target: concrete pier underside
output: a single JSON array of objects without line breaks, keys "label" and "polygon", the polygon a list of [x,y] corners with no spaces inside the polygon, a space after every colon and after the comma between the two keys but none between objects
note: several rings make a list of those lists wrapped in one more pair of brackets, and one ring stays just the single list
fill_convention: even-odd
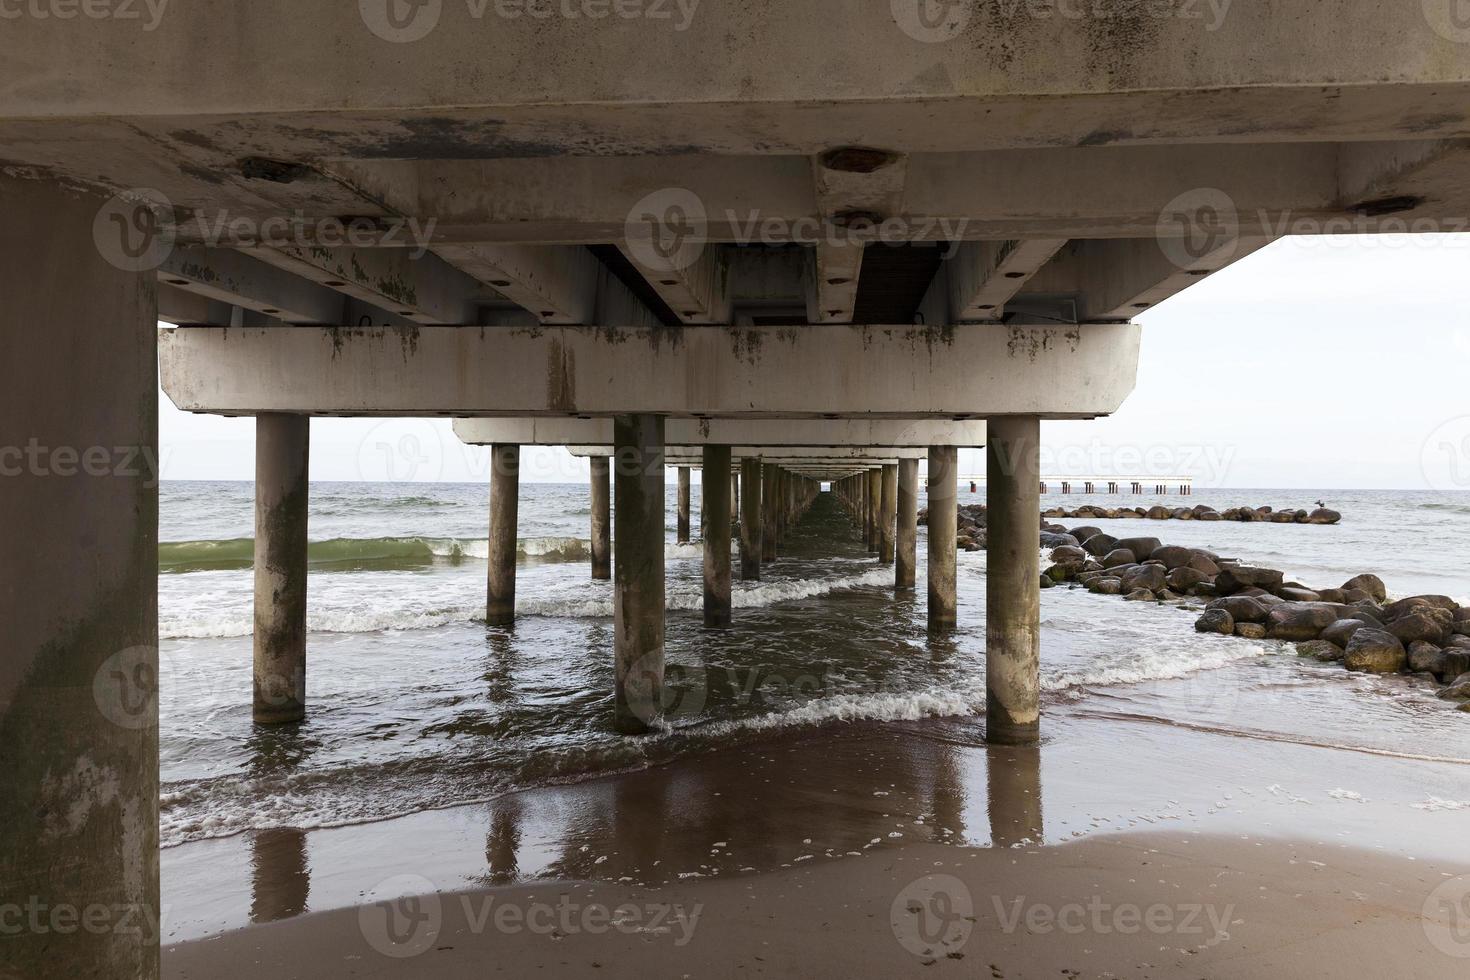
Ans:
[{"label": "concrete pier underside", "polygon": [[[1450,4],[1236,1],[1218,17],[1015,17],[994,4],[954,4],[960,16],[930,24],[913,5],[824,0],[703,3],[679,30],[653,20],[469,18],[461,4],[412,4],[412,44],[360,4],[255,0],[248,4],[175,4],[145,31],[89,17],[10,17],[0,38],[0,319],[5,347],[1,452],[44,446],[47,463],[4,478],[0,525],[14,547],[0,575],[11,652],[0,662],[0,881],[56,905],[157,909],[157,486],[136,463],[156,449],[154,322],[180,324],[158,340],[165,391],[184,410],[230,415],[347,416],[461,416],[471,442],[602,447],[616,479],[616,518],[609,515],[607,462],[593,461],[592,577],[612,575],[607,526],[616,519],[616,726],[646,731],[662,698],[664,445],[688,451],[675,465],[741,468],[741,578],[754,580],[822,478],[888,556],[890,518],[896,587],[914,587],[918,462],[901,450],[924,447],[929,456],[929,612],[936,631],[955,625],[955,446],[988,445],[992,468],[1034,447],[1038,419],[1088,419],[1113,413],[1134,387],[1141,331],[1126,322],[1286,233],[1461,230],[1470,207],[1470,46]],[[988,724],[996,741],[1029,741],[1036,733],[1035,474],[1023,467],[990,482]],[[154,977],[157,935],[111,932],[7,941],[4,966],[28,975]],[[264,578],[257,640],[303,650],[305,552],[294,524],[289,537],[265,528]],[[301,480],[299,454],[282,451],[259,481],[272,514]],[[129,455],[101,475],[76,472],[70,453],[120,447]],[[501,568],[514,581],[514,522],[501,513]],[[897,465],[895,500],[869,486],[869,469]],[[947,437],[907,431],[914,421],[981,431]]]}]

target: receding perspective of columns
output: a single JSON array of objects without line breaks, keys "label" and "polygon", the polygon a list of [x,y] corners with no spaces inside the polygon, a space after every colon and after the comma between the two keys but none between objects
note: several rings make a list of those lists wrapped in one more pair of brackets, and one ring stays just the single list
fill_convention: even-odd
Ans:
[{"label": "receding perspective of columns", "polygon": [[930,630],[946,630],[955,627],[957,619],[956,568],[957,506],[957,449],[952,446],[935,446],[930,448],[928,480],[928,622]]},{"label": "receding perspective of columns", "polygon": [[885,464],[881,471],[881,505],[880,512],[881,520],[879,536],[880,540],[880,563],[893,564],[895,560],[895,526],[897,510],[897,497],[898,469],[896,464]]},{"label": "receding perspective of columns", "polygon": [[742,581],[760,581],[763,548],[762,533],[762,497],[763,465],[758,457],[741,460],[740,474],[741,488],[740,547]]},{"label": "receding perspective of columns", "polygon": [[917,543],[918,459],[905,459],[898,462],[897,475],[896,555],[895,584],[898,590],[914,590],[916,583]]},{"label": "receding perspective of columns", "polygon": [[614,429],[615,545],[614,581],[615,687],[615,728],[625,734],[645,733],[661,712],[664,659],[665,591],[664,534],[665,523],[664,418],[656,415],[616,416]]},{"label": "receding perspective of columns", "polygon": [[703,545],[704,607],[704,624],[709,627],[725,627],[731,623],[731,483],[722,476],[731,470],[731,454],[729,446],[706,446],[703,451],[702,488],[702,512],[705,528]]},{"label": "receding perspective of columns", "polygon": [[22,977],[155,977],[159,975],[159,911],[158,810],[158,455],[155,276],[124,271],[104,260],[93,226],[103,200],[39,180],[14,180],[0,173],[0,347],[0,446],[6,471],[0,491],[0,537],[7,543],[0,567],[0,621],[5,624],[4,654],[0,656],[0,901],[84,912],[67,934],[23,927],[23,912],[6,922],[15,934],[0,936],[0,974]]},{"label": "receding perspective of columns", "polygon": [[683,544],[691,543],[691,467],[682,466],[677,468],[677,542]]},{"label": "receding perspective of columns", "polygon": [[590,458],[591,478],[591,574],[594,580],[610,580],[612,576],[611,525],[610,457],[595,456]]},{"label": "receding perspective of columns", "polygon": [[519,473],[521,448],[517,445],[494,445],[492,449],[492,474],[491,479],[489,561],[487,584],[487,625],[506,626],[514,624],[515,614]]},{"label": "receding perspective of columns", "polygon": [[1039,505],[1039,419],[1033,415],[991,418],[987,451],[987,572],[986,576],[987,670],[987,740],[995,744],[1031,744],[1039,739],[1039,680],[1040,560],[1037,536]]},{"label": "receding perspective of columns", "polygon": [[256,488],[254,558],[254,670],[253,717],[258,724],[279,724],[301,721],[305,714],[309,437],[310,418],[302,415],[262,414],[256,418]]}]

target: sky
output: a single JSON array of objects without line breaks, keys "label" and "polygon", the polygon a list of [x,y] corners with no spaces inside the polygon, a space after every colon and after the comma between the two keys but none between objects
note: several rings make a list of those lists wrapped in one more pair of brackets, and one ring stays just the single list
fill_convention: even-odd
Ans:
[{"label": "sky", "polygon": [[[1192,476],[1197,487],[1340,489],[1344,488],[1470,490],[1470,234],[1302,237],[1282,239],[1228,267],[1137,318],[1145,326],[1137,388],[1115,415],[1100,420],[1043,422],[1043,471],[1047,475],[1146,477]],[[488,451],[459,444],[446,420],[315,419],[312,424],[311,477],[317,481],[487,481]],[[179,413],[160,391],[160,457],[163,479],[253,480],[253,421]],[[525,448],[521,479],[536,482],[579,482],[587,479],[587,464],[558,449]],[[983,452],[963,451],[959,462],[962,476],[983,474]]]}]

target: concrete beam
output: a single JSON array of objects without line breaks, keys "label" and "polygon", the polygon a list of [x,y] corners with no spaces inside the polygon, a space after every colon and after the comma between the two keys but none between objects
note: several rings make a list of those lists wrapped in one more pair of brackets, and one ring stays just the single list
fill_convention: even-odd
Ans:
[{"label": "concrete beam", "polygon": [[812,247],[808,273],[807,304],[808,320],[821,323],[849,323],[853,321],[865,248],[862,243],[823,243]]},{"label": "concrete beam", "polygon": [[508,300],[528,311],[542,324],[587,324],[595,321],[599,264],[589,251],[580,247],[484,244],[480,245],[445,245],[436,250],[440,257],[478,282],[489,285]]},{"label": "concrete beam", "polygon": [[656,192],[645,210],[636,207],[630,215],[620,250],[683,323],[691,325],[725,324],[730,322],[732,309],[729,260],[725,249],[706,246],[706,235],[693,207],[684,208],[676,191],[666,196]]},{"label": "concrete beam", "polygon": [[325,248],[293,245],[251,247],[245,251],[262,261],[377,306],[419,324],[479,324],[481,305],[499,300],[500,296],[486,285],[431,253],[422,254],[406,248]]},{"label": "concrete beam", "polygon": [[1007,302],[1067,243],[1065,239],[1050,238],[1027,240],[1008,239],[1003,241],[971,243],[961,247],[945,266],[949,298],[949,319],[954,322],[969,322],[1001,319]]},{"label": "concrete beam", "polygon": [[[985,420],[952,421],[948,420],[798,419],[763,420],[753,419],[670,419],[666,424],[666,438],[672,446],[723,445],[773,447],[827,447],[914,448],[943,445],[977,448],[985,446],[987,428]],[[472,445],[511,443],[521,445],[599,447],[610,450],[613,437],[613,420],[545,417],[524,419],[490,418],[456,419],[453,431],[462,442]]]},{"label": "concrete beam", "polygon": [[1141,330],[1134,324],[1061,327],[971,326],[842,326],[691,328],[544,327],[530,328],[178,328],[159,335],[163,387],[180,410],[235,415],[282,410],[321,415],[610,416],[629,411],[679,417],[781,418],[786,417],[938,418],[1030,414],[1051,418],[1088,418],[1113,413],[1135,386]]},{"label": "concrete beam", "polygon": [[[160,283],[212,300],[255,311],[288,323],[303,324],[330,324],[342,322],[345,314],[344,294],[237,250],[182,246],[171,250],[157,271]],[[207,318],[187,322],[208,323]]]},{"label": "concrete beam", "polygon": [[[1126,321],[1176,295],[1207,276],[1269,244],[1270,238],[1263,236],[1240,236],[1229,216],[1221,214],[1208,226],[1195,225],[1190,236],[1181,238],[1098,240],[1077,241],[1068,245],[1032,282],[1028,292],[1075,295],[1078,317],[1094,321]],[[1192,223],[1199,216],[1191,214],[1180,219]]]}]

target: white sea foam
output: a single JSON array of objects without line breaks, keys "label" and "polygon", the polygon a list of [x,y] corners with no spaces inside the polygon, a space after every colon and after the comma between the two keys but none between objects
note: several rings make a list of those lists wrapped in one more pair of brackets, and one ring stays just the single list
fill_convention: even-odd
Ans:
[{"label": "white sea foam", "polygon": [[1123,652],[1101,655],[1086,665],[1042,675],[1041,686],[1044,691],[1057,692],[1085,686],[1107,686],[1156,680],[1179,679],[1222,668],[1238,661],[1264,656],[1266,652],[1263,646],[1237,641],[1210,641],[1205,638],[1190,636],[1190,642],[1160,640]]},{"label": "white sea foam", "polygon": [[1427,800],[1417,803],[1411,804],[1412,808],[1430,812],[1456,811],[1470,809],[1470,801],[1445,800],[1440,798],[1431,796]]}]

